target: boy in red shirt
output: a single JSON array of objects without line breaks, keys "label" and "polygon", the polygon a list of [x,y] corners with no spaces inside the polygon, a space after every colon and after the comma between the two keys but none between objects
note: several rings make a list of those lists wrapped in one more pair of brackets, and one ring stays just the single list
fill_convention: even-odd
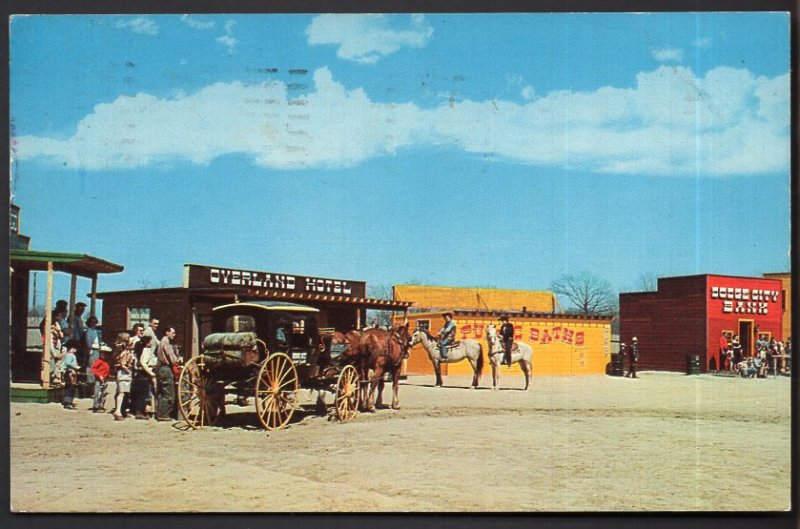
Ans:
[{"label": "boy in red shirt", "polygon": [[95,360],[91,367],[92,372],[95,376],[94,397],[93,405],[91,409],[92,413],[101,413],[105,411],[105,401],[107,394],[107,378],[110,372],[110,365],[108,359],[108,354],[112,351],[107,346],[103,345],[100,349],[100,357]]}]

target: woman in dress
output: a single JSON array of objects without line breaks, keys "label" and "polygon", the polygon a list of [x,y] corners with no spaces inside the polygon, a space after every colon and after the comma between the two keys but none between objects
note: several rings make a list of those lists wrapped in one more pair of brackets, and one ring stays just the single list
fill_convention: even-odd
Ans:
[{"label": "woman in dress", "polygon": [[739,339],[739,335],[737,334],[732,337],[731,348],[733,357],[733,361],[731,363],[731,371],[737,372],[738,368],[738,364],[743,360],[742,350],[742,346]]},{"label": "woman in dress", "polygon": [[117,352],[115,364],[116,368],[116,386],[115,401],[116,407],[113,413],[115,420],[120,421],[125,420],[123,405],[130,392],[134,368],[135,370],[135,357],[133,353],[134,342],[128,333],[119,333],[115,348]]}]

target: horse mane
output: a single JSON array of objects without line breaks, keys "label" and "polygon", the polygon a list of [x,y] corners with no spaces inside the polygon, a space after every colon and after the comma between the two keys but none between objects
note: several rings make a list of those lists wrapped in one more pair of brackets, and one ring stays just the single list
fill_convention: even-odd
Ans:
[{"label": "horse mane", "polygon": [[418,328],[417,329],[417,330],[422,332],[423,333],[427,336],[429,340],[435,341],[438,339],[437,338],[433,336],[430,332],[424,329]]}]

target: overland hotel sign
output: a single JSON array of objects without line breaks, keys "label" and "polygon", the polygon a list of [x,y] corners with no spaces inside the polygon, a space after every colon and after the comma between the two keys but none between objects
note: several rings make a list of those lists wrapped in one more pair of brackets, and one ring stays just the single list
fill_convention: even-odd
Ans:
[{"label": "overland hotel sign", "polygon": [[185,264],[184,269],[184,276],[183,287],[188,288],[243,287],[258,289],[265,289],[304,294],[327,294],[354,297],[366,297],[366,282],[349,280],[313,277],[261,271],[254,271],[190,264]]}]

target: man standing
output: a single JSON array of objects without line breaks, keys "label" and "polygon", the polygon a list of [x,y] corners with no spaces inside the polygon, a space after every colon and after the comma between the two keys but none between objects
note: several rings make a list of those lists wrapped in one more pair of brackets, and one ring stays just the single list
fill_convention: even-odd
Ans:
[{"label": "man standing", "polygon": [[89,352],[84,343],[87,326],[82,316],[87,305],[81,301],[75,304],[71,326],[72,330],[72,338],[79,344],[78,349],[76,354],[79,364],[83,365],[87,365],[87,357]]},{"label": "man standing", "polygon": [[169,421],[173,417],[175,402],[175,394],[174,373],[173,368],[177,368],[181,363],[174,351],[172,343],[176,335],[176,330],[172,327],[167,327],[164,336],[158,346],[157,353],[159,364],[156,372],[157,378],[157,395],[156,420],[161,421]]},{"label": "man standing", "polygon": [[92,370],[92,366],[100,355],[100,335],[96,327],[98,320],[95,316],[90,316],[86,321],[87,327],[83,336],[83,349],[87,352],[86,373],[86,383],[93,386],[95,381],[95,376]]},{"label": "man standing", "polygon": [[629,365],[629,372],[624,376],[634,378],[638,378],[636,374],[636,365],[639,359],[639,355],[638,338],[634,336],[631,341],[631,343],[628,347]]},{"label": "man standing", "polygon": [[513,345],[514,335],[514,326],[509,321],[509,317],[506,315],[502,315],[499,320],[503,322],[500,329],[499,334],[502,341],[504,352],[504,361],[507,366],[511,367],[511,350]]},{"label": "man standing", "polygon": [[141,338],[144,334],[144,324],[140,323],[133,324],[130,334],[134,345],[141,340]]},{"label": "man standing", "polygon": [[447,346],[455,341],[456,331],[456,325],[453,319],[453,312],[446,312],[443,316],[445,320],[445,323],[438,333],[440,341],[439,343],[440,353],[440,357],[442,361],[446,361],[447,351]]},{"label": "man standing", "polygon": [[[160,341],[156,333],[160,324],[159,318],[151,317],[150,319],[148,328],[144,330],[144,336],[150,336],[150,347],[153,353],[152,357],[157,362],[156,352]],[[150,403],[151,409],[153,412],[156,408],[157,379],[155,376],[151,379],[150,388]],[[158,370],[156,364],[149,367],[154,371]]]},{"label": "man standing", "polygon": [[730,348],[727,337],[724,331],[723,331],[720,337],[719,342],[719,362],[718,371],[727,370],[729,367],[731,359],[730,358]]}]

